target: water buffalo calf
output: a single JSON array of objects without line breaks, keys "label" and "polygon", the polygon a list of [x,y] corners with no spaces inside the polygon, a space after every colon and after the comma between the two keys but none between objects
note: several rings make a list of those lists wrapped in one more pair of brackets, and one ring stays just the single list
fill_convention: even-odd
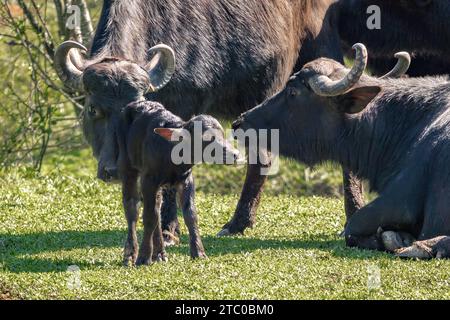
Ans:
[{"label": "water buffalo calf", "polygon": [[347,245],[363,248],[395,251],[399,256],[423,258],[440,257],[450,257],[450,168],[448,164],[450,160],[450,81],[448,77],[413,78],[407,79],[379,79],[363,75],[367,62],[367,51],[361,43],[354,46],[357,51],[356,63],[350,71],[332,59],[321,58],[308,64],[290,80],[284,90],[254,109],[244,114],[234,125],[234,129],[280,129],[280,153],[313,166],[327,160],[337,162],[356,173],[359,178],[367,179],[372,189],[380,195],[371,203],[357,211],[349,220],[345,230]]},{"label": "water buffalo calf", "polygon": [[[165,252],[160,220],[161,188],[166,186],[177,187],[179,200],[190,237],[190,249],[192,258],[206,257],[199,233],[194,197],[195,188],[191,171],[194,163],[193,154],[188,161],[175,164],[172,158],[172,151],[177,142],[172,142],[172,136],[176,133],[188,132],[190,136],[184,138],[200,139],[201,150],[212,145],[220,149],[225,160],[236,160],[238,152],[224,139],[223,130],[218,121],[211,117],[202,115],[197,116],[186,122],[171,113],[158,103],[145,101],[130,104],[123,110],[120,117],[116,117],[113,121],[117,127],[116,141],[119,152],[119,170],[118,174],[121,179],[123,188],[123,203],[128,224],[128,235],[124,251],[124,264],[148,265],[156,261],[165,261],[167,257]],[[144,208],[143,212],[144,234],[139,253],[137,241],[136,226],[139,214],[137,206],[141,196],[137,185],[140,177]],[[194,132],[196,123],[200,129],[200,137],[195,136]],[[211,138],[206,138],[205,134],[210,134]],[[96,110],[97,113],[106,111]]]}]

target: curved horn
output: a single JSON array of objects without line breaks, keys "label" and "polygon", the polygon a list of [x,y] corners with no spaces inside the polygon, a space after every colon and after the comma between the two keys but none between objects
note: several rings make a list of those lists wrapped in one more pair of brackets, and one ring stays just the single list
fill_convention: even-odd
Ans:
[{"label": "curved horn", "polygon": [[365,70],[367,66],[367,58],[368,56],[366,47],[362,43],[358,43],[353,46],[353,48],[356,52],[355,62],[352,68],[348,74],[341,80],[333,81],[328,77],[324,75],[319,75],[312,77],[309,81],[309,86],[313,89],[315,93],[321,96],[337,96],[342,94],[346,92],[350,89],[359,81]]},{"label": "curved horn", "polygon": [[146,69],[150,79],[151,84],[150,85],[149,92],[155,92],[163,88],[170,80],[175,72],[176,62],[174,50],[170,47],[164,44],[160,44],[153,47],[149,50],[149,56],[154,55],[151,61],[147,64]]},{"label": "curved horn", "polygon": [[[65,41],[58,47],[55,53],[54,61],[55,69],[59,77],[67,88],[77,91],[83,91],[82,76],[85,63],[85,58],[81,55],[87,52],[87,48],[81,44],[77,42],[73,41]],[[81,49],[82,54],[79,53]],[[71,50],[73,49],[79,49],[77,50]]]},{"label": "curved horn", "polygon": [[399,52],[395,54],[395,58],[399,59],[398,60],[396,65],[390,72],[383,76],[378,79],[395,78],[399,78],[405,74],[408,70],[411,64],[411,57],[409,53],[407,52]]}]

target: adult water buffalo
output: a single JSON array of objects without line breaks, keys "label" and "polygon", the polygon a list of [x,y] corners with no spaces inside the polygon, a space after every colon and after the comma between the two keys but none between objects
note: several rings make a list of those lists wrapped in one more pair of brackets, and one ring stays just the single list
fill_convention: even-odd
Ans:
[{"label": "adult water buffalo", "polygon": [[353,68],[349,70],[339,63],[330,59],[322,58],[309,63],[289,81],[285,89],[259,106],[246,113],[232,125],[236,129],[280,129],[280,153],[311,165],[330,160],[350,168],[359,177],[368,180],[373,191],[379,192],[379,197],[358,211],[349,219],[345,232],[347,245],[363,248],[393,251],[402,257],[430,258],[435,257],[450,257],[450,197],[450,170],[448,164],[450,157],[450,82],[448,77],[436,78],[380,79],[363,75],[367,62],[367,52],[363,44],[356,44],[357,54]]},{"label": "adult water buffalo", "polygon": [[[450,2],[446,0],[339,0],[331,7],[335,12],[336,22],[344,48],[350,49],[354,43],[360,42],[366,45],[370,55],[369,67],[376,74],[383,74],[391,68],[393,53],[400,51],[411,52],[414,57],[409,73],[412,76],[420,76],[450,73],[450,48],[448,44],[450,40]],[[367,26],[374,22],[380,22],[379,29]],[[352,50],[343,50],[348,53]]]},{"label": "adult water buffalo", "polygon": [[[86,92],[88,112],[84,113],[83,123],[85,134],[99,160],[98,176],[106,180],[114,178],[117,171],[115,148],[103,148],[104,140],[114,138],[113,126],[108,120],[111,113],[117,112],[129,102],[146,98],[163,103],[171,111],[185,119],[194,114],[205,113],[234,117],[267,98],[281,88],[294,70],[319,57],[327,57],[343,62],[338,30],[343,38],[361,37],[355,30],[362,28],[367,32],[366,19],[367,1],[335,0],[220,0],[216,1],[198,0],[132,0],[105,0],[88,61],[76,49],[83,51],[83,47],[72,42],[63,44],[57,51],[56,63],[61,79],[69,86]],[[253,224],[261,190],[266,177],[260,176],[260,165],[250,165],[241,197],[232,220],[224,226],[222,234],[240,233]],[[397,10],[383,10],[398,28],[392,27],[388,35],[378,30],[372,48],[387,54],[397,51],[398,43],[403,40],[412,15],[419,14],[412,10],[403,12],[399,6]],[[344,173],[346,211],[349,216],[363,204],[360,185],[349,172]],[[164,193],[163,228],[173,233],[178,232],[174,192],[168,191]],[[426,39],[425,45],[440,51],[442,46]],[[397,1],[375,0],[383,8],[386,3],[393,7]],[[176,66],[173,52],[169,47],[177,49],[177,61]],[[416,34],[429,35],[425,30],[416,30]],[[408,44],[423,47],[419,40]],[[356,18],[351,15],[356,9],[360,15]],[[162,42],[169,46],[153,47]],[[435,0],[444,9],[443,1]]]},{"label": "adult water buffalo", "polygon": [[[281,89],[291,74],[294,67],[321,56],[342,60],[338,34],[332,27],[328,9],[333,0],[217,0],[132,0],[105,0],[100,19],[90,53],[90,58],[86,59],[79,54],[85,48],[73,42],[66,42],[57,51],[55,61],[61,78],[68,86],[87,93],[87,106],[83,120],[84,132],[99,161],[98,176],[105,180],[114,179],[117,172],[117,148],[104,148],[115,144],[103,143],[107,139],[114,139],[114,126],[111,115],[118,112],[131,101],[145,99],[161,102],[171,111],[184,119],[189,119],[193,114],[208,113],[230,117],[235,117]],[[238,233],[253,224],[261,190],[265,180],[258,165],[249,165],[242,195],[233,218],[225,227],[223,234]],[[167,191],[163,207],[163,228],[176,234],[178,228],[174,192]],[[352,187],[347,181],[348,203],[358,204],[360,197],[357,187]],[[176,67],[174,54],[170,47],[176,50]],[[167,45],[154,47],[161,42]]]}]

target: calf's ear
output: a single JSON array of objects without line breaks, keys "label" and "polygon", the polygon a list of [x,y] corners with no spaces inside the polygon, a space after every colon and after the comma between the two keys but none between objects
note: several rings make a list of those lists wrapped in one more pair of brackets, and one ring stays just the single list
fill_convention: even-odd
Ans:
[{"label": "calf's ear", "polygon": [[178,137],[182,136],[183,130],[184,129],[174,128],[155,128],[154,130],[155,134],[156,134],[162,137],[168,141],[178,141]]},{"label": "calf's ear", "polygon": [[338,108],[342,111],[349,114],[355,114],[360,112],[364,110],[367,106],[380,92],[381,88],[377,86],[366,86],[356,88],[340,96],[336,97],[336,103],[338,104]]},{"label": "calf's ear", "polygon": [[154,131],[156,134],[162,137],[168,141],[171,141],[174,131],[174,129],[170,128],[155,128]]}]

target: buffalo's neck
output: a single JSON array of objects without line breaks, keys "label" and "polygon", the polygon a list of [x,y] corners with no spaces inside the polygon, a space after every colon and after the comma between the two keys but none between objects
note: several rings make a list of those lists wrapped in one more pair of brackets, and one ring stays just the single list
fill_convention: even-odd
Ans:
[{"label": "buffalo's neck", "polygon": [[[415,97],[407,93],[401,94],[393,92],[382,95],[360,115],[350,116],[345,120],[345,131],[336,140],[333,160],[337,161],[360,177],[368,180],[373,190],[378,191],[398,172],[406,165],[415,145],[424,139],[424,134],[437,117],[441,115],[445,105],[440,104],[437,98],[433,98],[432,87],[430,95],[426,97],[419,94]],[[410,88],[412,93],[415,88]],[[438,93],[439,89],[433,89]]]},{"label": "buffalo's neck", "polygon": [[148,43],[148,36],[150,33],[148,21],[156,20],[158,15],[153,13],[149,8],[156,8],[156,5],[150,6],[146,0],[104,0],[101,16],[98,24],[91,51],[91,57],[103,57],[110,56],[124,58],[141,63],[147,61]]}]

